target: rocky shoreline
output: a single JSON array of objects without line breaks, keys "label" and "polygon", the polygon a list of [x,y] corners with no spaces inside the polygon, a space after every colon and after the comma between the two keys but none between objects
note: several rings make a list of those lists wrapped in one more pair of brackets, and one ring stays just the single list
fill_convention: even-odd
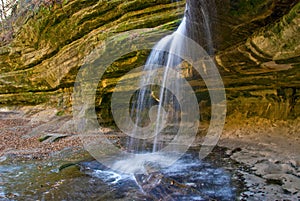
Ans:
[{"label": "rocky shoreline", "polygon": [[[244,179],[247,190],[241,194],[239,200],[290,200],[292,201],[300,199],[300,149],[299,145],[300,137],[300,123],[299,119],[292,121],[271,121],[266,119],[256,118],[246,120],[241,122],[237,116],[236,119],[229,119],[225,126],[224,131],[218,144],[218,146],[226,148],[224,155],[241,164],[247,168],[242,168],[237,171]],[[62,115],[56,109],[50,108],[46,109],[37,106],[33,108],[29,107],[24,107],[20,110],[1,109],[0,114],[0,125],[1,129],[0,142],[0,162],[13,158],[25,160],[41,160],[48,159],[64,151],[69,150],[73,153],[76,151],[85,152],[80,139],[80,135],[74,131],[71,115]],[[119,136],[119,132],[115,132],[110,129],[106,130],[114,135]],[[86,153],[81,156],[86,157]]]},{"label": "rocky shoreline", "polygon": [[300,198],[300,148],[299,144],[300,140],[300,124],[299,119],[292,121],[273,121],[265,119],[253,118],[245,122],[241,125],[237,124],[232,126],[228,125],[225,129],[218,144],[229,149],[227,152],[231,159],[247,166],[247,170],[241,170],[240,172],[243,176],[248,190],[241,195],[246,200],[283,200],[298,201]]}]

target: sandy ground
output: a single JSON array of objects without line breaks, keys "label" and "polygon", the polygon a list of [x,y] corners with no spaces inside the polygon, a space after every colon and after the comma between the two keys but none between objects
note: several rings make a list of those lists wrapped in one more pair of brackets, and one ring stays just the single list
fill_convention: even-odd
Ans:
[{"label": "sandy ground", "polygon": [[[292,121],[272,121],[260,118],[256,118],[241,121],[238,116],[234,119],[229,119],[225,127],[218,145],[224,147],[228,147],[227,155],[248,168],[239,170],[245,180],[248,190],[241,195],[240,200],[247,200],[268,201],[283,200],[300,201],[300,195],[300,119]],[[68,148],[77,149],[82,149],[82,143],[78,134],[74,131],[74,127],[71,115],[67,116],[58,116],[58,110],[50,108],[46,109],[42,106],[31,108],[22,108],[22,110],[9,110],[4,108],[0,109],[0,162],[8,157],[18,157],[30,159],[42,159],[46,157],[51,157],[52,154]],[[40,140],[46,136],[52,136],[42,142]],[[58,136],[59,140],[55,140]]]}]

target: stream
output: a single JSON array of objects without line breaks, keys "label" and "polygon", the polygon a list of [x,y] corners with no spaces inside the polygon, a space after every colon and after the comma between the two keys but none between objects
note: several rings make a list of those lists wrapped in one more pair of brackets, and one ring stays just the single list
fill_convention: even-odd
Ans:
[{"label": "stream", "polygon": [[199,161],[197,150],[190,150],[171,166],[149,174],[129,174],[119,173],[107,168],[95,160],[91,160],[80,162],[65,168],[61,168],[64,163],[60,160],[42,161],[35,160],[29,161],[16,159],[12,161],[8,159],[0,163],[0,200],[195,200],[199,201],[212,200],[220,200],[225,201],[235,200],[244,189],[242,180],[238,175],[238,164],[228,158],[224,155],[225,149],[218,147],[203,161]]}]

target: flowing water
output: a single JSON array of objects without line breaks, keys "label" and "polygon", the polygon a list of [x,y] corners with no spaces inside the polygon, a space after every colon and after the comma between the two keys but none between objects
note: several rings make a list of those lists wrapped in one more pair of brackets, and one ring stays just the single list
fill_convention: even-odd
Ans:
[{"label": "flowing water", "polygon": [[[191,19],[194,10],[187,4],[185,15],[179,27],[173,34],[161,39],[154,48],[148,59],[144,70],[149,72],[141,80],[141,87],[160,79],[160,85],[149,85],[140,89],[132,103],[131,114],[132,118],[138,126],[132,131],[134,136],[127,140],[127,151],[134,153],[134,157],[116,160],[112,170],[95,161],[82,162],[74,166],[59,171],[59,163],[43,161],[14,163],[1,162],[0,171],[0,200],[190,200],[235,200],[239,191],[239,185],[233,171],[213,165],[209,161],[200,161],[197,151],[190,151],[181,156],[175,163],[169,161],[168,155],[156,154],[165,146],[160,140],[162,135],[168,134],[172,138],[178,132],[182,118],[180,99],[173,94],[185,94],[181,69],[183,60],[179,55],[188,50],[187,44],[182,40],[182,36],[194,36],[190,31],[194,25]],[[213,54],[212,35],[210,29],[209,4],[204,0],[199,0],[200,4],[199,9],[202,21],[202,30],[206,49],[209,55]],[[146,144],[139,138],[141,130],[138,128],[146,126],[150,129],[152,138],[152,148],[148,149]],[[180,73],[174,74],[174,70]],[[227,166],[232,163],[228,161]],[[158,72],[162,72],[161,76]]]},{"label": "flowing water", "polygon": [[[165,126],[164,124],[169,122],[174,125],[178,125],[180,121],[179,113],[177,112],[180,108],[178,101],[171,93],[174,91],[179,94],[183,94],[181,86],[182,85],[181,78],[177,75],[171,75],[170,69],[177,67],[183,60],[176,55],[180,55],[182,49],[185,45],[182,40],[182,35],[186,35],[186,18],[184,17],[177,31],[159,41],[150,55],[146,63],[144,70],[149,72],[141,79],[141,86],[145,86],[148,83],[155,83],[155,79],[162,79],[160,86],[150,86],[142,88],[138,93],[136,102],[133,105],[131,111],[136,123],[140,126],[144,126],[144,124],[150,124],[147,121],[148,117],[144,114],[150,109],[156,108],[156,114],[150,119],[153,126],[152,137],[154,135],[152,152],[155,152],[159,149],[157,141],[158,137]],[[136,147],[137,144],[134,138],[129,141],[129,150],[144,151],[144,147]],[[136,129],[132,131],[135,138],[137,138],[140,131]],[[161,75],[157,73],[160,70],[164,72]],[[176,80],[176,81],[169,84],[171,79]],[[176,54],[169,54],[170,51]],[[173,119],[167,119],[167,116]],[[161,68],[157,70],[157,72],[155,68]]]},{"label": "flowing water", "polygon": [[[0,162],[0,200],[6,201],[19,200],[89,200],[154,200],[184,200],[188,201],[195,200],[199,201],[218,200],[227,201],[236,200],[241,190],[242,183],[234,170],[238,169],[238,164],[222,155],[217,154],[226,152],[221,149],[214,151],[210,157],[205,161],[200,161],[198,158],[197,150],[191,150],[183,156],[175,163],[171,166],[149,174],[126,174],[114,171],[95,161],[80,162],[75,166],[71,166],[60,171],[59,168],[63,163],[60,161],[49,160],[39,161],[19,161],[17,160]],[[212,164],[217,161],[221,164]]]},{"label": "flowing water", "polygon": [[[157,152],[163,148],[158,139],[164,139],[164,134],[167,128],[169,134],[171,129],[175,137],[179,128],[182,124],[182,115],[194,113],[195,108],[191,104],[188,111],[183,112],[181,107],[183,103],[181,99],[185,99],[188,95],[183,81],[184,77],[183,68],[184,70],[184,59],[180,57],[190,51],[188,41],[184,38],[189,37],[195,39],[201,37],[202,41],[198,40],[204,47],[208,53],[204,56],[213,55],[213,46],[211,28],[210,6],[214,6],[213,1],[201,0],[195,1],[191,0],[186,5],[185,15],[177,30],[171,35],[169,35],[160,40],[153,49],[145,65],[144,69],[145,73],[140,82],[140,89],[133,101],[131,111],[131,116],[137,126],[133,128],[131,138],[127,145],[127,150],[132,151],[136,153],[145,152],[145,143],[140,143],[142,135],[146,136],[140,128],[145,125],[149,134],[148,138],[152,137],[152,152]],[[192,8],[197,1],[198,8]],[[201,22],[195,22],[195,18],[199,18]],[[159,83],[159,86],[151,83]],[[183,104],[190,104],[188,101]]]}]

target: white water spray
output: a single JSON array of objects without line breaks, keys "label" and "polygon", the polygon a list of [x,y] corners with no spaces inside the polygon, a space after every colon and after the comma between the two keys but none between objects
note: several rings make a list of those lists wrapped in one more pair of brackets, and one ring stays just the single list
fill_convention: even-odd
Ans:
[{"label": "white water spray", "polygon": [[[160,147],[158,147],[158,140],[162,131],[166,126],[167,123],[171,121],[173,125],[180,123],[178,112],[179,108],[176,98],[169,93],[166,89],[170,91],[176,91],[179,95],[182,91],[180,73],[175,75],[169,70],[172,69],[179,70],[182,59],[177,56],[182,52],[185,45],[181,37],[186,35],[186,17],[184,17],[178,29],[171,35],[165,37],[158,42],[151,53],[146,63],[144,70],[153,73],[146,73],[141,80],[141,86],[146,85],[143,83],[154,83],[156,79],[162,79],[162,85],[158,87],[156,86],[150,86],[141,90],[138,94],[137,100],[132,109],[132,113],[136,110],[135,119],[136,124],[144,122],[144,109],[151,108],[152,110],[156,107],[155,116],[154,119],[149,112],[151,122],[155,128],[153,136],[154,135],[152,152],[156,152]],[[160,78],[154,69],[161,67],[163,72]],[[130,143],[130,149],[135,143],[133,138]],[[141,151],[141,148],[134,147],[135,151]],[[153,98],[157,103],[157,105],[153,104]],[[172,84],[168,83],[172,80]],[[171,52],[175,54],[168,54]],[[135,129],[133,132],[137,132]]]}]

